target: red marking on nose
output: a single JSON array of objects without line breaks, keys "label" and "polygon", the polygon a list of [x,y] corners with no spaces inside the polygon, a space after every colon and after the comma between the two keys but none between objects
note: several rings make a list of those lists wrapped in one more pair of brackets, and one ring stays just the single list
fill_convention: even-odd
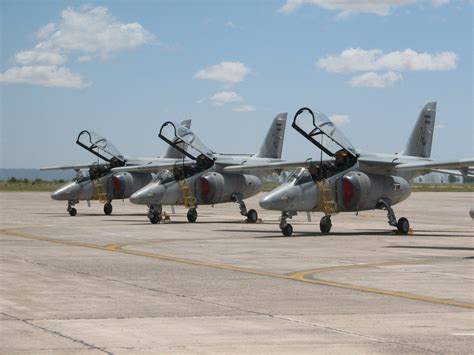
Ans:
[{"label": "red marking on nose", "polygon": [[350,179],[346,177],[343,177],[342,184],[343,182],[343,199],[344,205],[348,210],[351,206],[354,195],[354,187]]}]

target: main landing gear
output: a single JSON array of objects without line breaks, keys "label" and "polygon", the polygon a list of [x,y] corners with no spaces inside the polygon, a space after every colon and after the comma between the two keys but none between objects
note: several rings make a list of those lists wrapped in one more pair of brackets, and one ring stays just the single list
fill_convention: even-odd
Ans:
[{"label": "main landing gear", "polygon": [[410,225],[408,219],[404,217],[401,217],[397,222],[395,214],[392,208],[391,209],[390,201],[385,199],[380,199],[378,202],[376,207],[379,209],[382,209],[387,211],[387,216],[389,225],[396,227],[401,234],[408,234],[410,230]]},{"label": "main landing gear", "polygon": [[326,234],[328,234],[330,231],[332,226],[331,217],[330,215],[326,215],[322,217],[320,221],[320,229],[321,233]]},{"label": "main landing gear", "polygon": [[198,216],[197,209],[195,208],[190,208],[187,213],[187,216],[188,222],[192,223],[196,222]]},{"label": "main landing gear", "polygon": [[160,223],[161,219],[162,210],[162,206],[160,205],[158,206],[149,206],[149,208],[147,216],[152,224],[156,224]]},{"label": "main landing gear", "polygon": [[279,226],[284,236],[289,237],[291,236],[293,232],[293,228],[291,224],[287,223],[287,219],[291,219],[292,217],[293,216],[297,214],[297,212],[289,211],[283,211],[281,215],[280,220]]},{"label": "main landing gear", "polygon": [[111,205],[111,201],[108,201],[108,202],[104,204],[103,210],[105,215],[111,215],[113,208],[112,203]]},{"label": "main landing gear", "polygon": [[241,215],[247,217],[246,221],[249,223],[256,223],[258,219],[258,214],[256,210],[252,209],[251,209],[247,211],[245,203],[244,203],[242,194],[238,193],[233,193],[231,196],[231,201],[239,204],[240,212]]},{"label": "main landing gear", "polygon": [[77,213],[77,209],[73,207],[77,202],[78,201],[68,201],[67,207],[67,211],[70,215],[71,216],[75,216]]}]

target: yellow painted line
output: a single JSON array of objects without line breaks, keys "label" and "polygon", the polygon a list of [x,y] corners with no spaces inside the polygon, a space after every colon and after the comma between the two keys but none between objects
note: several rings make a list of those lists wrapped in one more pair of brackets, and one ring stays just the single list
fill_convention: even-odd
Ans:
[{"label": "yellow painted line", "polygon": [[[45,241],[59,244],[84,247],[88,248],[151,258],[161,260],[212,268],[239,272],[256,275],[296,281],[363,292],[391,296],[443,305],[454,306],[465,308],[474,309],[474,304],[456,301],[455,300],[443,299],[394,291],[366,287],[336,282],[310,278],[301,277],[298,273],[291,275],[280,274],[269,272],[227,265],[207,263],[194,260],[177,257],[161,255],[145,252],[122,249],[131,243],[123,243],[104,246],[57,239],[17,232],[12,230],[4,229],[0,231],[1,234],[41,241]],[[305,275],[311,274],[313,270],[305,271]]]}]

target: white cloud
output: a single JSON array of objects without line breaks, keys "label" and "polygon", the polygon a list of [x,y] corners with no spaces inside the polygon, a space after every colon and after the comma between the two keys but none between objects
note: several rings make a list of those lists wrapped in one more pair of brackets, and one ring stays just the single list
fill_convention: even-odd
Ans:
[{"label": "white cloud", "polygon": [[436,7],[440,7],[446,5],[451,1],[449,0],[431,0],[433,6]]},{"label": "white cloud", "polygon": [[34,66],[20,66],[22,67],[15,66],[10,68],[5,72],[0,75],[0,83],[11,84],[28,84],[39,85],[49,87],[83,88],[87,85],[80,75],[72,73],[68,68],[62,67],[58,67],[53,65],[47,66],[36,65]]},{"label": "white cloud", "polygon": [[36,38],[39,40],[43,40],[47,38],[50,34],[56,30],[56,25],[53,23],[48,23],[48,24],[44,26],[35,33]]},{"label": "white cloud", "polygon": [[222,91],[217,93],[208,99],[216,106],[221,106],[226,104],[229,103],[238,102],[242,101],[242,97],[239,96],[236,92],[232,91]]},{"label": "white cloud", "polygon": [[243,81],[246,76],[250,73],[250,69],[244,64],[240,62],[228,62],[226,61],[203,69],[198,71],[194,76],[195,79],[208,80],[212,80],[229,84],[234,84]]},{"label": "white cloud", "polygon": [[437,129],[443,129],[447,127],[443,124],[438,124],[434,127]]},{"label": "white cloud", "polygon": [[231,21],[227,21],[224,25],[225,27],[234,28],[235,26],[233,22]]},{"label": "white cloud", "polygon": [[390,14],[393,8],[404,5],[415,3],[417,0],[379,0],[381,1],[373,0],[334,0],[287,0],[285,4],[278,11],[285,14],[291,13],[300,7],[307,4],[317,6],[326,9],[326,10],[339,11],[338,17],[345,17],[355,13],[366,13],[375,14],[381,16],[386,16]]},{"label": "white cloud", "polygon": [[58,53],[33,50],[23,51],[16,54],[13,60],[16,64],[23,65],[30,65],[34,64],[43,65],[51,65],[58,66],[64,64],[67,60],[66,56],[62,55]]},{"label": "white cloud", "polygon": [[337,126],[341,126],[349,123],[350,121],[349,117],[348,115],[334,114],[329,117],[332,122]]},{"label": "white cloud", "polygon": [[338,18],[345,18],[353,14],[362,13],[374,14],[381,16],[389,16],[395,8],[401,6],[412,5],[416,3],[428,3],[435,7],[443,6],[449,3],[449,0],[287,0],[286,2],[278,11],[284,14],[289,14],[304,5],[310,5],[317,6],[330,11],[338,11]]},{"label": "white cloud", "polygon": [[241,112],[239,113],[246,112],[252,112],[256,111],[256,108],[254,106],[250,105],[246,105],[238,107],[237,107],[232,110],[235,112]]},{"label": "white cloud", "polygon": [[93,8],[82,8],[77,10],[73,8],[68,8],[61,13],[62,21],[56,26],[56,30],[50,31],[48,36],[41,42],[36,45],[36,49],[67,52],[81,52],[86,53],[104,58],[115,52],[133,49],[144,44],[151,43],[154,39],[154,35],[145,29],[138,23],[122,23],[109,14],[108,9],[103,7],[97,7]]},{"label": "white cloud", "polygon": [[402,79],[402,75],[392,72],[388,72],[383,74],[379,74],[374,72],[369,72],[364,74],[353,77],[350,81],[350,85],[353,87],[363,87],[380,88],[384,88],[392,85],[396,82]]},{"label": "white cloud", "polygon": [[61,20],[57,23],[49,23],[38,30],[35,35],[39,42],[32,49],[19,52],[14,57],[12,61],[16,66],[10,68],[0,75],[3,83],[23,83],[36,85],[73,88],[82,88],[86,85],[80,75],[72,73],[68,68],[62,66],[67,62],[67,55],[78,53],[78,62],[90,61],[96,58],[106,59],[111,55],[122,51],[131,50],[148,43],[157,42],[153,34],[145,29],[138,23],[122,23],[109,14],[108,9],[104,7],[82,7],[77,9],[73,8],[68,8],[61,12]]},{"label": "white cloud", "polygon": [[448,51],[442,52],[435,54],[425,53],[419,53],[410,49],[406,49],[403,51],[396,51],[385,53],[380,49],[374,49],[366,50],[359,48],[349,48],[337,55],[332,55],[321,58],[317,61],[317,66],[327,71],[331,72],[342,73],[364,71],[395,71],[399,72],[408,71],[442,71],[456,69],[458,58],[454,52]]}]

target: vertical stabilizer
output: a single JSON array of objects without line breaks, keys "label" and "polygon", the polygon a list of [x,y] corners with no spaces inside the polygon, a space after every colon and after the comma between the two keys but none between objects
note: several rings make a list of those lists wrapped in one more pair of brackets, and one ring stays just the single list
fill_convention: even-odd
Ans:
[{"label": "vertical stabilizer", "polygon": [[436,109],[436,102],[429,102],[423,108],[410,135],[409,139],[404,149],[400,154],[405,155],[412,156],[429,158],[431,154],[432,143],[435,123]]},{"label": "vertical stabilizer", "polygon": [[[161,157],[164,158],[177,159],[181,159],[183,158],[183,154],[174,148],[170,145],[167,150],[165,154]],[[181,126],[183,126],[187,128],[190,128],[191,126],[191,119],[187,119],[189,120],[184,120],[181,122]]]},{"label": "vertical stabilizer", "polygon": [[271,126],[259,151],[256,155],[256,157],[265,158],[274,158],[279,159],[281,158],[284,139],[286,124],[287,117],[287,113],[279,113],[274,119]]}]

